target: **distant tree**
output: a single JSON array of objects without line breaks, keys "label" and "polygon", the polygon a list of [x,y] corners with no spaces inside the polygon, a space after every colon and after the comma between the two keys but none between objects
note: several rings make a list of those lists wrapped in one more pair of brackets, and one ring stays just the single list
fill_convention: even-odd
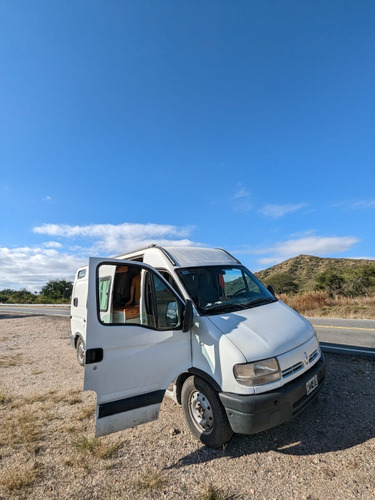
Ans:
[{"label": "distant tree", "polygon": [[317,275],[315,279],[315,290],[325,290],[330,296],[337,295],[343,295],[349,297],[356,297],[361,295],[366,296],[374,294],[375,290],[375,266],[366,265],[361,267],[344,269],[341,274],[331,270],[327,270]]},{"label": "distant tree", "polygon": [[32,303],[35,301],[35,295],[26,289],[24,288],[22,289],[17,291],[13,291],[8,297],[8,298],[7,302],[16,304],[19,303],[19,304]]},{"label": "distant tree", "polygon": [[294,280],[290,274],[286,273],[277,273],[272,275],[265,280],[265,285],[273,285],[274,291],[278,294],[284,293],[288,293],[292,294],[298,292],[298,284]]},{"label": "distant tree", "polygon": [[350,297],[355,297],[361,295],[367,296],[373,294],[375,290],[375,266],[361,266],[363,267],[348,270],[344,273],[344,277],[345,281],[343,287],[343,295]]},{"label": "distant tree", "polygon": [[321,290],[326,291],[330,296],[342,294],[345,281],[344,277],[336,272],[331,270],[327,270],[315,276],[315,290]]},{"label": "distant tree", "polygon": [[11,295],[16,291],[12,289],[2,289],[4,290],[0,290],[0,303],[4,303],[8,302],[10,295]]},{"label": "distant tree", "polygon": [[44,285],[41,290],[40,295],[43,295],[42,299],[49,299],[54,302],[57,301],[66,301],[70,299],[72,292],[72,286],[73,288],[72,282],[63,279],[58,280],[51,280]]}]

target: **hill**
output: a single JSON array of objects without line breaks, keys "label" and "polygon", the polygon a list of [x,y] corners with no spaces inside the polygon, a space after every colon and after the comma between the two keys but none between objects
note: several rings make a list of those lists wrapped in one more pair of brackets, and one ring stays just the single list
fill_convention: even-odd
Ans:
[{"label": "hill", "polygon": [[328,270],[340,273],[346,269],[353,269],[365,266],[375,266],[375,260],[335,258],[324,258],[307,255],[299,255],[264,270],[254,273],[262,281],[267,281],[267,283],[272,283],[272,276],[281,273],[287,273],[298,285],[299,291],[312,291],[314,288],[314,280],[316,275]]}]

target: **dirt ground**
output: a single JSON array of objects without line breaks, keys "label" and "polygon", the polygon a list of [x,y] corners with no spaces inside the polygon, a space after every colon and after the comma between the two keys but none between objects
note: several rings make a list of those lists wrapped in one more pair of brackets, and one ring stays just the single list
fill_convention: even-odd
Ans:
[{"label": "dirt ground", "polygon": [[83,370],[76,361],[75,352],[69,343],[69,318],[0,314],[0,498],[55,499],[185,499],[298,499],[303,500],[346,499],[375,499],[375,367],[373,361],[328,354],[326,383],[319,396],[305,412],[293,421],[255,436],[235,436],[222,450],[211,450],[204,447],[189,434],[179,405],[165,398],[158,421],[98,439],[94,438],[95,393],[82,393]]}]

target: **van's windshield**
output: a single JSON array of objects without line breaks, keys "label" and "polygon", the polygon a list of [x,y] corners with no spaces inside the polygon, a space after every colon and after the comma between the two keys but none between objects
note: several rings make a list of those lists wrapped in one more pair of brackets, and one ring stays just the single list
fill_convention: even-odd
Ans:
[{"label": "van's windshield", "polygon": [[277,300],[274,296],[252,273],[242,266],[208,266],[200,267],[177,269],[176,271],[181,281],[201,314],[219,314],[227,312],[231,312],[259,306],[273,302]]}]

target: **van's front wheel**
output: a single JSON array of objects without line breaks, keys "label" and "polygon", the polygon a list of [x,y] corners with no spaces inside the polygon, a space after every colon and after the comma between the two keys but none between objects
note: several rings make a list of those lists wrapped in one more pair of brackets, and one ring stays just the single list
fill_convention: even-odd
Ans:
[{"label": "van's front wheel", "polygon": [[192,376],[187,379],[182,387],[181,398],[184,415],[190,429],[195,437],[208,447],[213,448],[219,448],[228,442],[232,436],[233,432],[230,426],[223,406],[216,391],[204,380],[196,376]]}]

